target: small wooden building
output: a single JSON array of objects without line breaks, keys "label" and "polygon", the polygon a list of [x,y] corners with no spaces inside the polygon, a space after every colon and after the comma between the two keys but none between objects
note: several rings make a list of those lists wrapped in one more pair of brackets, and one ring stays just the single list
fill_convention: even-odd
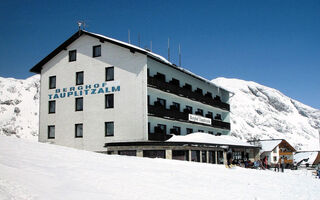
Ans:
[{"label": "small wooden building", "polygon": [[249,143],[257,145],[261,147],[260,155],[260,159],[263,161],[266,157],[268,162],[268,166],[273,167],[277,164],[280,163],[283,158],[286,167],[288,167],[292,166],[294,162],[293,159],[293,153],[296,152],[295,148],[290,145],[285,139],[267,139],[265,140],[260,140],[248,141]]}]

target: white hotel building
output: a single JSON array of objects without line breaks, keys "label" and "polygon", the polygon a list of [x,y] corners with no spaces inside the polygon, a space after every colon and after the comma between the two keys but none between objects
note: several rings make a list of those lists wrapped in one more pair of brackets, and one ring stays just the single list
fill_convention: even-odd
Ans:
[{"label": "white hotel building", "polygon": [[[219,137],[214,135],[228,135],[230,131],[230,117],[229,94],[227,90],[218,87],[209,81],[175,65],[160,56],[142,48],[97,34],[81,30],[73,35],[29,71],[41,74],[40,111],[39,141],[52,143],[91,151],[152,157],[174,158],[188,160],[219,162],[218,158],[226,160],[226,145],[196,142],[183,143],[165,141],[173,135],[185,135],[196,132],[203,132],[212,137]],[[249,145],[239,145],[245,157],[245,153],[253,152],[254,148]],[[238,147],[237,143],[233,145],[234,149]],[[227,148],[232,147],[231,143]]]}]

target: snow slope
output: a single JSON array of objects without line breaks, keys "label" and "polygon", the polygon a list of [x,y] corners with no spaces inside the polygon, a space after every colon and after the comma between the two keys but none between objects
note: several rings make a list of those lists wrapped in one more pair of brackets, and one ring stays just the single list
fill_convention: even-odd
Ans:
[{"label": "snow slope", "polygon": [[38,130],[38,124],[39,118],[38,114],[39,106],[39,102],[40,76],[36,75],[24,80],[9,78],[4,78],[0,77],[0,135],[14,135],[20,138],[27,138],[33,140],[37,140]]},{"label": "snow slope", "polygon": [[254,82],[236,79],[218,78],[211,81],[214,83],[222,86],[235,93],[233,97],[230,98],[231,108],[231,134],[245,140],[250,140],[255,138],[260,139],[268,139],[272,138],[279,139],[285,139],[297,149],[312,150],[319,149],[319,135],[318,130],[320,130],[320,110],[318,110],[303,104],[286,96],[279,91],[275,89],[264,86]]},{"label": "snow slope", "polygon": [[320,192],[320,180],[301,174],[283,173],[240,168],[228,169],[223,165],[216,165],[172,160],[143,158],[101,154],[49,144],[45,144],[12,137],[0,136],[0,199],[38,199],[43,200],[69,199],[106,199],[110,200],[145,199],[161,200],[166,199],[195,199],[199,200],[206,199],[290,199],[318,199]]}]

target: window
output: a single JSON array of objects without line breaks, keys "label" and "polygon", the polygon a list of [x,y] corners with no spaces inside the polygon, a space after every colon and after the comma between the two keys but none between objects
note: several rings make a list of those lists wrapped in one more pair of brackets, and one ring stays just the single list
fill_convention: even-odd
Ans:
[{"label": "window", "polygon": [[214,134],[213,131],[208,131],[208,133],[213,135]]},{"label": "window", "polygon": [[207,162],[207,151],[202,151],[202,162],[205,163]]},{"label": "window", "polygon": [[204,132],[204,130],[200,130],[199,128],[198,132]]},{"label": "window", "polygon": [[186,106],[186,108],[184,110],[185,113],[189,113],[192,114],[193,113],[192,109],[193,110],[191,106]]},{"label": "window", "polygon": [[100,57],[101,55],[101,45],[96,45],[98,46],[93,46],[93,57]]},{"label": "window", "polygon": [[175,102],[173,102],[173,104],[171,106],[171,110],[181,111],[180,110],[180,104]]},{"label": "window", "polygon": [[180,127],[174,126],[173,127],[170,131],[171,134],[180,135],[180,134],[181,130],[180,132],[181,128]]},{"label": "window", "polygon": [[207,118],[211,118],[212,120],[213,116],[213,113],[209,111],[208,110],[208,114],[206,114],[206,115]]},{"label": "window", "polygon": [[114,122],[105,122],[105,135],[106,137],[110,136],[114,136]]},{"label": "window", "polygon": [[179,80],[178,80],[174,78],[172,78],[172,80],[170,82],[171,84],[176,86],[180,86],[180,84]]},{"label": "window", "polygon": [[197,109],[196,113],[195,114],[203,116],[203,110],[201,109]]},{"label": "window", "polygon": [[203,93],[202,89],[198,88],[197,88],[195,92],[202,95]]},{"label": "window", "polygon": [[50,76],[49,79],[49,89],[55,89],[56,87],[56,76]]},{"label": "window", "polygon": [[184,88],[188,90],[192,91],[192,86],[191,85],[186,83],[183,87]]},{"label": "window", "polygon": [[78,138],[82,138],[83,136],[83,124],[75,124],[75,137]]},{"label": "window", "polygon": [[187,128],[186,131],[187,134],[189,134],[193,133],[193,129],[189,128]]},{"label": "window", "polygon": [[105,96],[105,108],[114,108],[114,94],[108,94],[106,95]]},{"label": "window", "polygon": [[277,153],[277,149],[276,147],[273,151],[273,153]]},{"label": "window", "polygon": [[156,128],[155,126],[155,133],[159,133],[166,134],[166,125],[160,124],[158,124]]},{"label": "window", "polygon": [[198,150],[192,150],[191,153],[191,161],[196,162],[200,162],[200,151]]},{"label": "window", "polygon": [[275,155],[273,158],[274,163],[275,162],[277,161],[277,157]]},{"label": "window", "polygon": [[55,100],[53,101],[49,101],[49,114],[51,114],[55,113],[55,107],[56,103]]},{"label": "window", "polygon": [[105,68],[106,81],[113,81],[114,79],[114,67],[109,67]]},{"label": "window", "polygon": [[148,105],[150,105],[150,95],[148,95],[147,98]]},{"label": "window", "polygon": [[156,102],[155,106],[157,106],[161,107],[166,108],[166,100],[165,99],[157,98],[157,102]]},{"label": "window", "polygon": [[76,50],[73,50],[69,51],[69,62],[70,62],[76,61]]},{"label": "window", "polygon": [[165,75],[161,73],[157,73],[154,77],[159,80],[165,82]]},{"label": "window", "polygon": [[75,98],[75,103],[76,107],[75,105],[75,111],[83,111],[83,97],[78,97],[80,98]]},{"label": "window", "polygon": [[83,71],[81,72],[76,72],[76,85],[83,85],[84,81],[84,72]]},{"label": "window", "polygon": [[54,139],[55,137],[55,126],[54,125],[50,125],[49,127],[48,125],[48,139]]}]

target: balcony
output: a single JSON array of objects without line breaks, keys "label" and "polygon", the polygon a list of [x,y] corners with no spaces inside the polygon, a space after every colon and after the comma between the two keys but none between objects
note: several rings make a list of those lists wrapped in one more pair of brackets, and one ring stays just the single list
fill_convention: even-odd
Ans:
[{"label": "balcony", "polygon": [[149,105],[148,108],[148,115],[150,116],[154,116],[169,119],[185,122],[197,124],[207,126],[211,126],[211,127],[223,129],[230,130],[230,123],[225,122],[212,119],[211,125],[204,124],[200,123],[192,122],[188,120],[189,118],[189,113],[185,112],[181,112],[177,110],[175,110],[167,109],[161,106],[157,106]]},{"label": "balcony", "polygon": [[157,141],[165,141],[172,137],[173,136],[162,133],[158,133],[154,132],[156,133],[148,133],[148,140]]},{"label": "balcony", "polygon": [[287,151],[279,151],[279,155],[293,155],[293,152]]},{"label": "balcony", "polygon": [[225,110],[230,111],[230,105],[221,101],[220,97],[216,96],[218,97],[212,98],[212,97],[211,93],[207,93],[204,95],[202,94],[202,90],[198,89],[197,90],[193,92],[190,87],[178,87],[180,86],[175,83],[177,82],[172,82],[172,81],[168,83],[163,80],[163,78],[160,78],[156,76],[154,77],[149,76],[148,79],[148,86],[151,87],[156,88],[163,91],[171,93],[188,98],[192,100],[198,101],[211,106]]}]

